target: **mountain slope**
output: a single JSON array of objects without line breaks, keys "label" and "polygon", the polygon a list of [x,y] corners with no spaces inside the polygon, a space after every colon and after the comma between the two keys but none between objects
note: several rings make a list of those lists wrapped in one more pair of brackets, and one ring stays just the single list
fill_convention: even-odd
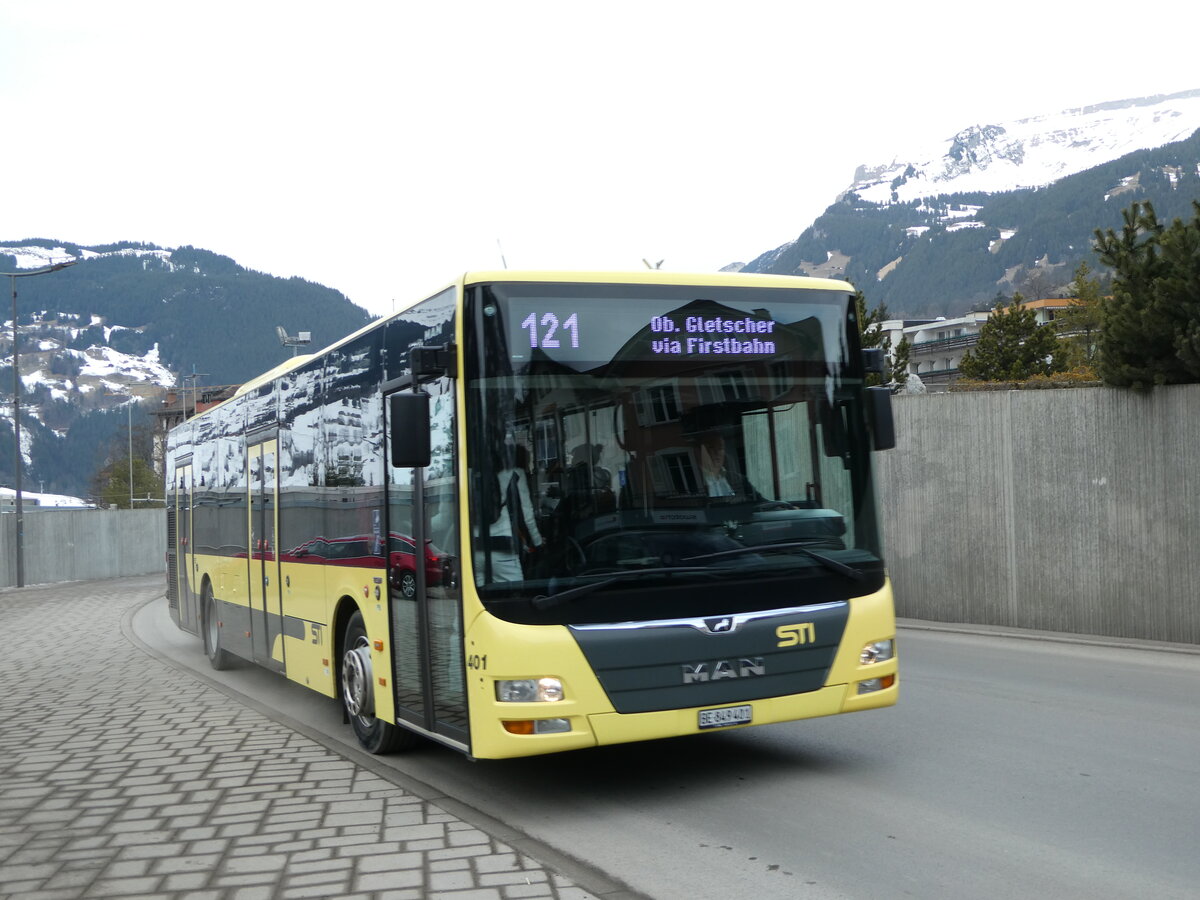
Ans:
[{"label": "mountain slope", "polygon": [[230,258],[189,246],[172,250],[139,243],[92,247],[40,240],[0,244],[0,269],[35,266],[38,254],[61,261],[68,256],[82,260],[78,265],[49,276],[24,280],[19,286],[22,323],[40,311],[100,318],[103,322],[78,338],[76,343],[100,340],[102,328],[116,329],[99,341],[113,349],[142,356],[159,344],[162,364],[176,372],[208,372],[211,384],[240,383],[281,361],[292,352],[280,346],[275,329],[278,324],[291,332],[311,331],[314,347],[323,346],[364,325],[372,317],[335,290],[297,278],[283,279],[243,268]]},{"label": "mountain slope", "polygon": [[[893,316],[956,314],[978,306],[990,306],[998,294],[1044,295],[1069,282],[1079,261],[1099,267],[1092,250],[1093,230],[1120,227],[1122,210],[1136,200],[1152,202],[1161,218],[1191,217],[1191,201],[1200,197],[1200,91],[1072,111],[1052,119],[1023,120],[1025,159],[1036,156],[1039,160],[1032,170],[1013,165],[1016,129],[993,127],[986,153],[983,143],[974,144],[974,163],[961,165],[952,178],[954,155],[949,151],[939,165],[906,164],[881,191],[885,179],[861,169],[854,184],[794,241],[760,256],[743,269],[752,272],[845,276],[863,291],[871,306],[885,302]],[[1154,149],[1135,150],[1049,182],[1038,183],[1041,177],[1092,162],[1130,141],[1129,134],[1110,134],[1116,109],[1126,124],[1131,115],[1148,124],[1138,136],[1146,141],[1190,126],[1189,137]],[[956,190],[985,184],[1037,183],[1035,186],[992,193],[980,189]],[[1053,122],[1053,129],[1040,139],[1028,123]],[[1067,127],[1071,112],[1080,112],[1079,128]],[[1096,129],[1089,138],[1081,125],[1085,119]],[[1057,146],[1058,163],[1048,148]]]},{"label": "mountain slope", "polygon": [[[314,350],[364,326],[372,318],[337,291],[296,278],[282,279],[245,269],[226,257],[192,247],[173,249],[130,243],[88,247],[45,239],[0,243],[0,272],[29,270],[74,257],[79,263],[51,275],[17,280],[21,348],[22,412],[22,451],[30,486],[85,497],[89,480],[117,433],[149,423],[148,412],[123,408],[129,399],[175,383],[177,375],[197,372],[199,385],[239,384],[283,361],[293,352],[279,344],[276,325],[292,332],[311,331]],[[0,337],[0,483],[11,484],[15,468],[12,424],[11,319],[7,315]]]},{"label": "mountain slope", "polygon": [[894,160],[883,166],[859,167],[849,191],[872,203],[904,202],[951,193],[996,193],[1043,186],[1141,149],[1153,148],[1187,139],[1200,125],[1200,90],[1111,102],[993,125],[974,125],[915,154],[907,161]]}]

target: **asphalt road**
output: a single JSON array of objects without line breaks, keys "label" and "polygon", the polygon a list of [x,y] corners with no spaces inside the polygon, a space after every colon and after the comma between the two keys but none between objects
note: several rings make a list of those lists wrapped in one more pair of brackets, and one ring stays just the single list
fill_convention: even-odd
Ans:
[{"label": "asphalt road", "polygon": [[[522,760],[474,762],[433,744],[406,755],[380,758],[401,777],[420,781],[660,900],[718,897],[779,898],[1195,898],[1200,891],[1200,654],[903,628],[900,635],[901,701],[895,709]],[[208,669],[198,640],[175,630],[159,601],[143,609],[133,621],[136,636],[183,664],[319,732],[334,745],[354,740],[333,703],[254,667],[219,674]]]}]

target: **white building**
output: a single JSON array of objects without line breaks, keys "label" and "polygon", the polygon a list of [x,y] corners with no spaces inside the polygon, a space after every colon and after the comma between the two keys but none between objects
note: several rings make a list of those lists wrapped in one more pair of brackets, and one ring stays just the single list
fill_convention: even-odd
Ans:
[{"label": "white building", "polygon": [[[891,352],[904,337],[910,343],[909,372],[918,376],[923,383],[935,390],[944,389],[958,377],[961,359],[978,341],[980,330],[991,314],[987,312],[971,312],[955,318],[940,317],[934,320],[887,320],[880,325],[889,338]],[[1022,307],[1036,311],[1038,325],[1049,325],[1054,319],[1056,314],[1071,305],[1068,299],[1041,299],[1022,303]]]},{"label": "white building", "polygon": [[980,330],[991,312],[974,312],[955,318],[941,318],[928,323],[904,328],[904,334],[911,346],[909,357],[909,371],[919,376],[925,384],[949,383],[958,373],[959,365],[965,353],[977,343]]}]

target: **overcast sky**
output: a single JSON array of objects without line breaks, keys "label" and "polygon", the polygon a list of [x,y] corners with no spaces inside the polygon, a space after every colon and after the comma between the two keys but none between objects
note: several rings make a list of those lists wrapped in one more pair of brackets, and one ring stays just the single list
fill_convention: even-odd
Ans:
[{"label": "overcast sky", "polygon": [[87,245],[120,240],[204,247],[254,269],[328,284],[377,315],[405,307],[472,267],[531,268],[643,268],[643,258],[675,270],[710,270],[755,256],[796,237],[851,181],[859,163],[881,163],[967,127],[1108,101],[1198,88],[1195,2],[1058,4],[1045,0],[996,2],[654,2],[302,2],[0,0],[0,242],[42,237]]}]

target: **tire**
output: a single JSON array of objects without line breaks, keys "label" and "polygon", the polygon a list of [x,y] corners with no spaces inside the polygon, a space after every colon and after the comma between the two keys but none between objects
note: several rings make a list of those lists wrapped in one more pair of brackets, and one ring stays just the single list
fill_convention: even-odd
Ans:
[{"label": "tire", "polygon": [[418,735],[410,730],[374,717],[373,700],[375,679],[371,662],[371,651],[361,612],[356,610],[347,623],[343,636],[343,656],[340,666],[339,686],[345,713],[361,746],[370,753],[380,755],[409,749],[418,743]]},{"label": "tire", "polygon": [[234,655],[220,646],[221,624],[219,614],[219,605],[212,592],[210,584],[206,580],[202,594],[202,631],[205,653],[213,670],[224,671],[234,666]]},{"label": "tire", "polygon": [[416,594],[416,584],[415,573],[406,570],[401,573],[399,587],[401,595],[405,600],[411,600],[415,598]]}]

